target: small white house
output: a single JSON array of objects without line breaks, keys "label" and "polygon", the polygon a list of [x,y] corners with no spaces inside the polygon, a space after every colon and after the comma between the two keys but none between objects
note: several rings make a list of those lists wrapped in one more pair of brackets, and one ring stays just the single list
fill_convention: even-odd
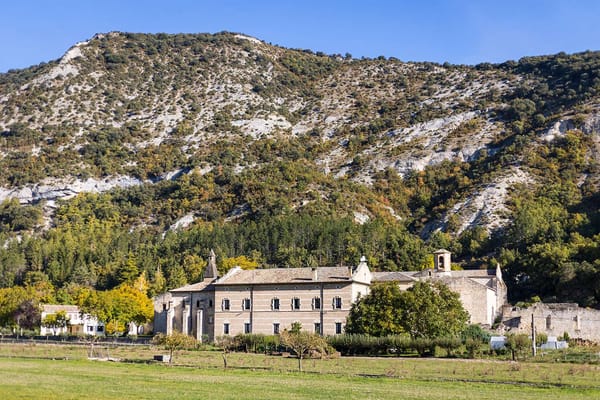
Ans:
[{"label": "small white house", "polygon": [[77,335],[83,335],[104,336],[105,334],[104,324],[100,322],[94,317],[88,314],[82,314],[77,306],[73,305],[43,305],[41,316],[42,323],[47,315],[55,314],[61,311],[65,312],[68,322],[66,327],[47,327],[42,324],[40,331],[40,335],[58,335],[62,334]]}]

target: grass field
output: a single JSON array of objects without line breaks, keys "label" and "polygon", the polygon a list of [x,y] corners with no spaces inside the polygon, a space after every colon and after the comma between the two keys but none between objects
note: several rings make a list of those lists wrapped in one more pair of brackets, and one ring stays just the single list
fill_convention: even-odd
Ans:
[{"label": "grass field", "polygon": [[343,399],[494,399],[502,398],[523,399],[600,399],[600,365],[575,365],[560,363],[523,363],[436,359],[386,358],[342,358],[326,360],[307,360],[305,364],[306,373],[296,373],[296,359],[261,355],[237,353],[229,355],[229,369],[224,370],[220,353],[212,351],[195,351],[179,353],[173,366],[148,362],[154,354],[162,353],[159,349],[143,346],[100,349],[108,352],[110,356],[121,358],[124,362],[87,361],[87,348],[79,346],[1,344],[0,349],[0,399],[112,399],[116,398],[161,399]]}]

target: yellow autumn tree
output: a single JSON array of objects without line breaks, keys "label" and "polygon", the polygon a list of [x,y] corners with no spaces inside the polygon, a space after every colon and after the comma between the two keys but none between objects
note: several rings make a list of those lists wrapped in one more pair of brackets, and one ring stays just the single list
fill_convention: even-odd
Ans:
[{"label": "yellow autumn tree", "polygon": [[221,274],[224,274],[232,268],[238,266],[245,270],[250,270],[258,268],[258,262],[243,255],[236,257],[224,258],[219,264],[218,269]]}]

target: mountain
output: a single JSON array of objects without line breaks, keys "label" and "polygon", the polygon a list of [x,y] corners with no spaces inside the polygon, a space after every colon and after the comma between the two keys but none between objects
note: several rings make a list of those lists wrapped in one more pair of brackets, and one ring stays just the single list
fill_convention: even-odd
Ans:
[{"label": "mountain", "polygon": [[[600,53],[561,54],[472,66],[405,62],[392,58],[363,59],[274,46],[240,33],[153,35],[111,32],[74,45],[60,60],[0,75],[0,202],[0,231],[6,244],[0,263],[8,277],[0,285],[24,284],[35,271],[59,287],[68,282],[107,288],[118,282],[118,270],[130,261],[153,278],[162,267],[170,286],[191,280],[212,245],[223,259],[245,255],[264,265],[309,265],[313,263],[343,263],[365,253],[379,270],[424,268],[430,248],[450,247],[464,267],[502,263],[516,299],[536,295],[594,305],[600,302],[600,286],[578,284],[600,275],[598,202],[600,146]],[[81,248],[65,259],[56,255],[60,235],[90,239],[97,223],[108,233],[105,242],[115,259]],[[26,250],[29,242],[40,248],[48,250]],[[164,249],[169,240],[177,244]]]}]

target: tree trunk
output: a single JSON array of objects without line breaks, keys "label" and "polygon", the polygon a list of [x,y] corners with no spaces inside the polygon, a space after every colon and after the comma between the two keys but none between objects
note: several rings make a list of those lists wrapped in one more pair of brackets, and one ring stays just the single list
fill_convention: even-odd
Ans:
[{"label": "tree trunk", "polygon": [[299,372],[300,372],[304,371],[302,369],[302,357],[300,354],[298,357],[298,364]]},{"label": "tree trunk", "polygon": [[227,369],[228,365],[227,362],[227,358],[226,353],[222,353],[222,356],[224,364],[224,369]]}]

